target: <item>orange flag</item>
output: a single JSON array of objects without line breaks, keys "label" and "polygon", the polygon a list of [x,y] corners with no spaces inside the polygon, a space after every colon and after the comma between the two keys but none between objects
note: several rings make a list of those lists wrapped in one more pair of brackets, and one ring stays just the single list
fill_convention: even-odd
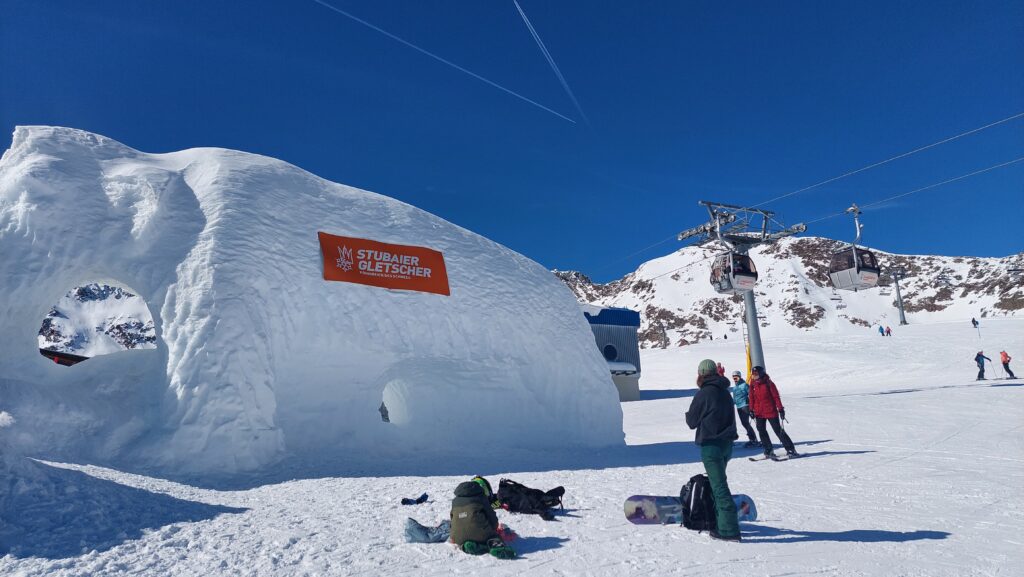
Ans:
[{"label": "orange flag", "polygon": [[388,288],[450,295],[450,291],[443,254],[429,248],[384,243],[371,240],[337,236],[318,231],[323,261],[324,280],[350,282]]}]

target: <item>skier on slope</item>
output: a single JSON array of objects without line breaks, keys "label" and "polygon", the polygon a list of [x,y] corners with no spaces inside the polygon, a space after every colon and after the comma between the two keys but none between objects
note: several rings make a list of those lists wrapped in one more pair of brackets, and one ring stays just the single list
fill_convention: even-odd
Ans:
[{"label": "skier on slope", "polygon": [[1001,362],[1004,369],[1009,376],[1010,379],[1016,379],[1015,375],[1010,369],[1009,364],[1012,359],[1005,351],[1001,351],[1000,356]]},{"label": "skier on slope", "polygon": [[880,325],[878,328],[878,333],[879,331],[880,336],[885,336],[885,331],[884,327]]},{"label": "skier on slope", "polygon": [[746,432],[749,440],[743,447],[750,448],[759,446],[756,435],[750,424],[749,415],[750,417],[748,398],[749,386],[744,380],[739,370],[732,373],[733,386],[728,388],[733,397],[740,419],[740,421]]},{"label": "skier on slope", "polygon": [[725,376],[726,369],[724,367],[719,361],[716,366],[717,373],[721,376]]},{"label": "skier on slope", "polygon": [[979,325],[979,322],[976,320],[977,319],[972,317],[971,321],[973,328],[977,329]]},{"label": "skier on slope", "polygon": [[733,441],[738,438],[735,423],[735,414],[727,380],[717,373],[717,366],[713,360],[705,359],[699,363],[697,382],[699,388],[685,416],[688,427],[696,430],[695,443],[700,446],[701,457],[711,486],[716,510],[717,528],[710,531],[711,538],[729,541],[741,541],[736,508],[727,482],[726,467],[732,453]]},{"label": "skier on slope", "polygon": [[992,361],[988,357],[984,356],[983,351],[979,351],[974,359],[977,365],[979,370],[978,375],[976,380],[986,380],[985,376],[985,366],[984,364],[985,360]]},{"label": "skier on slope", "polygon": [[759,435],[766,458],[776,460],[771,440],[768,434],[766,425],[771,424],[772,429],[783,445],[789,457],[799,457],[790,438],[782,427],[780,419],[785,419],[785,409],[782,403],[776,386],[761,366],[755,366],[752,370],[752,380],[749,393],[749,407],[756,420],[757,431]]},{"label": "skier on slope", "polygon": [[892,331],[890,327],[886,325],[885,330],[885,336],[890,337],[891,337]]}]

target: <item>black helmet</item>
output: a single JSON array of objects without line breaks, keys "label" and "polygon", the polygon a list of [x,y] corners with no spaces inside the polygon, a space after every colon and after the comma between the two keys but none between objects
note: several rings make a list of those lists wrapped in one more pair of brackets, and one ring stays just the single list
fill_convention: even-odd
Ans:
[{"label": "black helmet", "polygon": [[752,373],[756,373],[762,375],[765,373],[764,368],[765,367],[759,366],[754,366],[752,369]]}]

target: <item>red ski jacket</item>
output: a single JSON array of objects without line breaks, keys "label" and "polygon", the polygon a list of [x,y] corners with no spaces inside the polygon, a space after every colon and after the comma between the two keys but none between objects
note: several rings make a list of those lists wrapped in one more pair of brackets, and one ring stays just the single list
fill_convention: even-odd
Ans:
[{"label": "red ski jacket", "polygon": [[755,417],[769,419],[779,417],[779,409],[784,409],[776,385],[768,378],[762,376],[750,382],[749,393],[749,405],[750,411]]}]

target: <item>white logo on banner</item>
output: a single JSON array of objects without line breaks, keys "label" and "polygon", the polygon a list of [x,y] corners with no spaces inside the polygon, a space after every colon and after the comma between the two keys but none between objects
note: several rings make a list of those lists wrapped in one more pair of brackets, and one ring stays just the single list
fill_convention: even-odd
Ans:
[{"label": "white logo on banner", "polygon": [[353,263],[353,259],[352,250],[344,246],[339,248],[340,257],[336,260],[338,268],[339,268],[345,272],[351,271]]}]

